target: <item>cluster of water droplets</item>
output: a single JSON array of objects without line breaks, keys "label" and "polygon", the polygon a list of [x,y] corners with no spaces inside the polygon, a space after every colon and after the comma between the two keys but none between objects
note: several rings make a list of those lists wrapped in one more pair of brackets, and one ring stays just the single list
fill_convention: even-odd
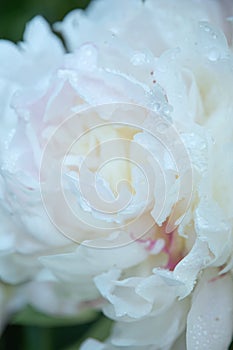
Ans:
[{"label": "cluster of water droplets", "polygon": [[209,23],[205,22],[200,22],[199,25],[201,32],[201,37],[203,41],[204,46],[206,53],[207,58],[211,61],[213,62],[217,61],[221,58],[222,54],[221,50],[223,42],[221,41],[224,41],[222,37],[223,35],[224,34],[220,35]]}]

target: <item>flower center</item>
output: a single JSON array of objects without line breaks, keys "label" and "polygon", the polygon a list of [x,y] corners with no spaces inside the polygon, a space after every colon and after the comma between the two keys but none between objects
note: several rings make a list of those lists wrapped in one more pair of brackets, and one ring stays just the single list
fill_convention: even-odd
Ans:
[{"label": "flower center", "polygon": [[[134,166],[130,159],[130,150],[129,141],[132,141],[134,136],[138,131],[138,130],[131,127],[121,127],[114,125],[103,126],[89,130],[78,140],[72,148],[71,153],[80,156],[86,164],[90,171],[96,173],[106,181],[115,196],[118,196],[118,186],[121,181],[124,181],[127,185],[129,191],[133,194],[135,193],[132,183],[132,170]],[[112,148],[117,146],[118,149],[113,152]],[[118,157],[113,156],[113,153],[121,155]]]}]

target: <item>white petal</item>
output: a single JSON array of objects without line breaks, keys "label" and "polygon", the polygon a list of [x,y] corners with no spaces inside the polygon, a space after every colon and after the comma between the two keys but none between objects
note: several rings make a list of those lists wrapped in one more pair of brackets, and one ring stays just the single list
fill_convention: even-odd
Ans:
[{"label": "white petal", "polygon": [[116,317],[128,316],[137,319],[149,314],[152,308],[152,304],[136,293],[135,292],[135,288],[140,281],[139,277],[132,278],[121,281],[118,281],[120,274],[120,270],[113,270],[98,276],[94,278],[97,287],[100,291],[103,296],[111,302],[114,306]]},{"label": "white petal", "polygon": [[38,16],[28,23],[24,35],[24,42],[20,43],[20,48],[9,42],[4,40],[0,40],[1,65],[0,70],[1,77],[8,79],[23,85],[24,89],[27,85],[36,84],[40,85],[43,78],[48,79],[45,75],[54,70],[60,64],[64,54],[64,50],[59,39],[51,31],[47,22],[42,17]]},{"label": "white petal", "polygon": [[188,315],[187,324],[187,350],[200,350],[198,349],[207,350],[227,350],[232,338],[233,330],[233,283],[231,274],[216,277],[216,270],[215,273],[206,273],[197,289],[194,293],[192,305],[191,309]]},{"label": "white petal", "polygon": [[81,345],[80,350],[107,350],[107,349],[104,343],[102,343],[94,339],[89,339],[87,340]]},{"label": "white petal", "polygon": [[[110,238],[97,239],[92,241],[84,241],[82,245],[78,246],[75,252],[63,254],[59,254],[41,257],[40,260],[45,266],[55,273],[60,278],[73,280],[74,276],[83,275],[96,275],[113,268],[123,269],[136,265],[146,259],[147,253],[142,244],[134,242],[124,246],[117,246],[117,242],[124,242],[124,238],[128,234],[123,232],[124,233],[117,233]],[[108,242],[110,247],[109,249],[103,249],[103,247],[108,247]]]},{"label": "white petal", "polygon": [[168,284],[172,285],[177,286],[177,293],[181,299],[185,297],[192,291],[199,273],[203,268],[205,268],[210,261],[210,256],[208,246],[206,242],[203,242],[197,239],[193,247],[189,253],[179,262],[173,271],[164,270],[155,268],[153,272],[160,275]]},{"label": "white petal", "polygon": [[153,345],[152,350],[168,349],[179,335],[184,331],[187,311],[188,311],[189,303],[188,299],[181,302],[174,302],[169,309],[161,313],[155,317],[149,317],[133,322],[117,322],[113,330],[112,343],[118,346],[142,346]]},{"label": "white petal", "polygon": [[104,308],[104,312],[108,317],[116,319],[123,319],[129,321],[134,321],[146,316],[159,315],[169,309],[176,299],[177,296],[176,289],[166,285],[166,284],[159,276],[137,277],[132,277],[120,280],[121,275],[119,270],[112,270],[95,277],[95,283],[100,292],[109,302]]},{"label": "white petal", "polygon": [[208,244],[209,248],[214,255],[215,258],[214,261],[219,266],[225,264],[231,252],[232,236],[230,222],[226,221],[223,212],[219,206],[212,200],[204,200],[204,193],[202,193],[202,198],[196,210],[195,221],[195,228],[198,235],[200,239]]}]

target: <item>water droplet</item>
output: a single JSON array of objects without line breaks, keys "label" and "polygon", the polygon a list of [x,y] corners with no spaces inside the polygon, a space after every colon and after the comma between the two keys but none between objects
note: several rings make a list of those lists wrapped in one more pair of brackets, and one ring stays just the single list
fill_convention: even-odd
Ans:
[{"label": "water droplet", "polygon": [[217,39],[217,35],[214,31],[212,34],[212,37],[214,40]]},{"label": "water droplet", "polygon": [[30,115],[29,111],[22,111],[21,117],[25,120],[24,121],[28,123],[30,120]]},{"label": "water droplet", "polygon": [[134,55],[133,56],[131,59],[131,63],[136,66],[140,65],[145,64],[146,60],[146,55],[143,53],[138,53]]},{"label": "water droplet", "polygon": [[92,45],[86,44],[87,45],[83,45],[80,50],[84,56],[85,55],[87,57],[89,57],[93,55],[93,52],[94,54],[96,50],[95,49]]},{"label": "water droplet", "polygon": [[97,50],[95,46],[91,44],[85,44],[81,46],[78,51],[78,58],[76,59],[77,65],[78,63],[79,68],[87,69],[91,69],[96,66],[97,56]]},{"label": "water droplet", "polygon": [[211,29],[207,23],[203,22],[200,23],[200,28],[204,29],[206,32],[210,32],[211,30]]},{"label": "water droplet", "polygon": [[119,34],[119,28],[117,27],[111,27],[111,29],[110,29],[112,33],[116,36]]},{"label": "water droplet", "polygon": [[170,114],[170,110],[171,109],[167,108],[167,106],[163,108],[162,113],[167,116]]},{"label": "water droplet", "polygon": [[208,56],[209,60],[212,61],[217,61],[219,59],[220,55],[219,51],[215,48],[213,48],[209,51]]},{"label": "water droplet", "polygon": [[215,146],[216,142],[215,138],[211,136],[211,141]]},{"label": "water droplet", "polygon": [[169,123],[163,122],[162,122],[158,124],[157,127],[157,131],[161,133],[164,133],[169,127]]},{"label": "water droplet", "polygon": [[199,149],[201,150],[205,150],[207,147],[206,143],[204,141],[200,141],[199,145]]},{"label": "water droplet", "polygon": [[159,111],[161,107],[161,104],[158,102],[157,102],[153,104],[153,108],[155,111]]},{"label": "water droplet", "polygon": [[166,116],[167,117],[169,117],[171,113],[173,110],[172,106],[167,104],[163,106],[162,110],[162,114]]}]

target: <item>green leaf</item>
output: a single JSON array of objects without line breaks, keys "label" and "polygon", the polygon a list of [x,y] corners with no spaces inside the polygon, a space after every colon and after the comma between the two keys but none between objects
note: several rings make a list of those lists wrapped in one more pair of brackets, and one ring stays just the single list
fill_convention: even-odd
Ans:
[{"label": "green leaf", "polygon": [[30,306],[28,306],[14,316],[11,323],[14,324],[21,325],[40,326],[47,327],[66,326],[86,323],[92,321],[98,317],[98,312],[93,310],[86,310],[74,317],[68,316],[62,316],[58,315],[54,316],[49,316],[36,310]]},{"label": "green leaf", "polygon": [[81,345],[85,340],[89,338],[93,338],[99,340],[99,341],[103,341],[110,335],[113,324],[113,321],[109,319],[104,316],[102,316],[98,321],[94,323],[94,325],[89,328],[87,332],[86,331],[82,338],[77,341],[74,345],[66,349],[67,350],[79,350]]},{"label": "green leaf", "polygon": [[26,350],[42,350],[40,349],[47,350],[51,350],[52,348],[52,336],[51,332],[49,328],[44,329],[40,328],[30,327],[24,327],[23,330],[23,349]]}]

